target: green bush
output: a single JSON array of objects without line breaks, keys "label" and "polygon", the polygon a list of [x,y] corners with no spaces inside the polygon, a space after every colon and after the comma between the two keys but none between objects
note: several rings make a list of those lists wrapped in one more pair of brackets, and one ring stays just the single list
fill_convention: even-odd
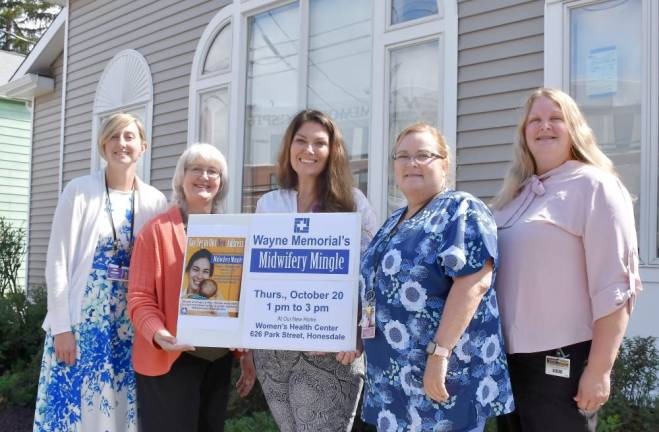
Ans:
[{"label": "green bush", "polygon": [[230,418],[225,423],[225,432],[277,432],[278,430],[277,426],[269,411],[254,412],[251,416],[246,416],[238,418]]},{"label": "green bush", "polygon": [[24,292],[7,293],[0,297],[0,406],[7,404],[11,405],[30,406],[35,402],[42,353],[44,334],[41,327],[46,311],[46,296],[43,289],[35,289],[31,299]]},{"label": "green bush", "polygon": [[612,373],[611,393],[610,398],[599,413],[598,432],[613,432],[617,431],[636,432],[655,431],[659,429],[659,402],[658,393],[659,355],[656,344],[657,340],[653,337],[634,337],[624,339]]},{"label": "green bush", "polygon": [[5,217],[0,217],[0,298],[8,293],[16,293],[20,291],[18,280],[18,272],[21,266],[27,250],[25,240],[26,232],[24,228],[13,226]]},{"label": "green bush", "polygon": [[9,405],[31,406],[35,402],[40,367],[44,333],[40,328],[46,313],[46,297],[44,289],[35,289],[30,298],[19,284],[18,273],[26,251],[25,238],[25,230],[19,227],[15,227],[4,218],[0,216],[0,406]]},{"label": "green bush", "polygon": [[[229,400],[227,408],[227,419],[239,419],[243,417],[246,417],[258,412],[268,411],[268,406],[257,379],[251,392],[244,398],[240,398],[235,390],[230,391]],[[240,370],[239,359],[235,358],[232,373],[232,384],[235,385],[240,375]]]}]

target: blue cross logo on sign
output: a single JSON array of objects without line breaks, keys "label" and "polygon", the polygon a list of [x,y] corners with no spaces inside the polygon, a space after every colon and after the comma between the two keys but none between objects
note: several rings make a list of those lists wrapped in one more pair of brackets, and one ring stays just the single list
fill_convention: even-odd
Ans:
[{"label": "blue cross logo on sign", "polygon": [[310,219],[308,218],[295,218],[294,223],[294,233],[309,233],[309,223]]}]

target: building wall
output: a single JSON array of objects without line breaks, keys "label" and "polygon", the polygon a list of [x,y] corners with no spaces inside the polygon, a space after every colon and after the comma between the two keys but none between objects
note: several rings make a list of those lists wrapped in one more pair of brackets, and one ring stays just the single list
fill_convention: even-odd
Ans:
[{"label": "building wall", "polygon": [[[509,162],[512,158],[512,144],[516,126],[521,113],[519,108],[530,91],[544,84],[544,0],[462,0],[458,2],[459,12],[457,155],[457,188],[468,191],[486,200],[495,195],[499,188]],[[627,329],[627,335],[658,336],[656,322],[656,307],[659,303],[659,284],[646,282]]]},{"label": "building wall", "polygon": [[[167,194],[177,158],[186,147],[190,73],[192,60],[199,39],[207,24],[228,0],[187,0],[183,2],[171,0],[116,0],[112,2],[97,0],[71,0],[63,173],[64,184],[74,177],[90,173],[92,109],[97,84],[103,70],[113,56],[124,49],[135,49],[145,57],[151,69],[154,84],[151,183]],[[543,85],[544,0],[459,0],[457,148],[457,188],[468,191],[487,201],[499,188],[512,154],[512,144],[520,107],[530,90]],[[42,284],[48,236],[58,193],[60,102],[62,62],[61,56],[52,67],[56,82],[55,92],[37,99],[35,109],[30,237],[30,284]],[[635,315],[643,319],[632,321],[632,333],[647,334],[652,312],[642,304]]]},{"label": "building wall", "polygon": [[14,224],[26,228],[28,204],[29,180],[30,125],[31,127],[30,111],[23,102],[4,99],[0,99],[0,214]]},{"label": "building wall", "polygon": [[544,0],[523,1],[517,0],[464,0],[459,2],[458,80],[457,145],[457,189],[468,191],[486,200],[494,196],[499,188],[509,162],[512,158],[512,144],[519,115],[519,108],[531,90],[543,85],[543,66]]},{"label": "building wall", "polygon": [[63,55],[59,55],[51,67],[51,72],[55,82],[53,92],[35,99],[32,147],[32,165],[30,211],[29,244],[28,257],[29,262],[28,271],[28,286],[45,285],[45,278],[44,271],[48,239],[50,235],[52,220],[58,197],[59,167],[61,108],[61,96],[63,72]]},{"label": "building wall", "polygon": [[[164,192],[168,192],[176,160],[186,147],[189,80],[193,55],[201,33],[226,0],[187,0],[183,2],[172,0],[112,1],[81,0],[70,1],[66,104],[63,162],[63,187],[73,178],[90,173],[92,112],[96,86],[105,67],[113,56],[124,49],[135,49],[145,57],[151,69],[154,86],[154,102],[152,142],[151,183]],[[58,194],[61,105],[63,55],[53,64],[52,73],[55,79],[55,91],[35,100],[33,146],[33,166],[29,254],[28,285],[41,285],[45,283],[44,274],[47,245]]]},{"label": "building wall", "polygon": [[[70,1],[66,109],[63,169],[63,186],[74,177],[90,173],[92,110],[97,83],[108,61],[117,53],[125,49],[135,49],[145,57],[151,69],[154,86],[154,104],[151,167],[151,183],[165,193],[169,192],[172,173],[177,159],[186,146],[190,71],[193,55],[201,34],[210,20],[227,1],[126,0],[107,2],[96,0]],[[485,199],[495,195],[511,156],[513,135],[518,116],[517,110],[528,91],[543,84],[543,0],[461,0],[459,4],[457,187]],[[33,212],[30,259],[30,282],[41,282],[50,223],[56,202],[58,158],[59,111],[57,107],[61,85],[54,93],[40,98],[52,104],[35,109],[35,133],[47,134],[47,139],[35,146],[35,168]],[[44,121],[44,115],[55,116]]]},{"label": "building wall", "polygon": [[[31,119],[29,110],[23,102],[4,99],[0,99],[0,215],[16,227],[27,229],[29,184],[30,136]],[[24,265],[19,272],[19,284],[24,286],[25,272]]]},{"label": "building wall", "polygon": [[91,156],[91,133],[93,101],[98,81],[105,67],[114,55],[125,49],[134,49],[145,57],[150,67],[154,85],[154,103],[151,163],[151,184],[164,192],[168,192],[176,161],[187,145],[187,120],[190,74],[193,55],[201,34],[212,18],[227,1],[223,0],[188,0],[184,2],[172,0],[123,0],[110,2],[97,0],[81,0],[70,2],[70,13],[66,107],[65,139],[63,173],[64,184],[75,177],[89,173]]}]

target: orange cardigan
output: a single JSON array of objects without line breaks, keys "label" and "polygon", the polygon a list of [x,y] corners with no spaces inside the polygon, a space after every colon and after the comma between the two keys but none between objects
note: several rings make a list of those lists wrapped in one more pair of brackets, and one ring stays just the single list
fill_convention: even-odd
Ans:
[{"label": "orange cardigan", "polygon": [[136,238],[130,266],[128,294],[128,308],[131,320],[135,329],[135,335],[132,352],[132,360],[135,371],[143,375],[152,376],[163,375],[169,371],[173,363],[179,356],[180,352],[166,352],[153,342],[153,336],[156,331],[165,328],[172,334],[176,334],[180,288],[186,242],[186,235],[181,213],[178,207],[174,207],[160,214],[147,223]]}]

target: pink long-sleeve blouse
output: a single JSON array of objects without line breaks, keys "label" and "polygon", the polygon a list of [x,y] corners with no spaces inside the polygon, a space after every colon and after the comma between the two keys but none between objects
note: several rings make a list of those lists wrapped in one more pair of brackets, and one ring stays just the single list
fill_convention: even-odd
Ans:
[{"label": "pink long-sleeve blouse", "polygon": [[631,309],[636,295],[641,289],[638,268],[637,245],[633,209],[631,197],[618,178],[596,167],[577,161],[571,160],[542,175],[531,177],[524,185],[518,196],[501,210],[494,213],[498,228],[500,265],[497,277],[497,290],[507,351],[511,353],[524,353],[548,350],[592,339],[593,322],[626,305]]}]

